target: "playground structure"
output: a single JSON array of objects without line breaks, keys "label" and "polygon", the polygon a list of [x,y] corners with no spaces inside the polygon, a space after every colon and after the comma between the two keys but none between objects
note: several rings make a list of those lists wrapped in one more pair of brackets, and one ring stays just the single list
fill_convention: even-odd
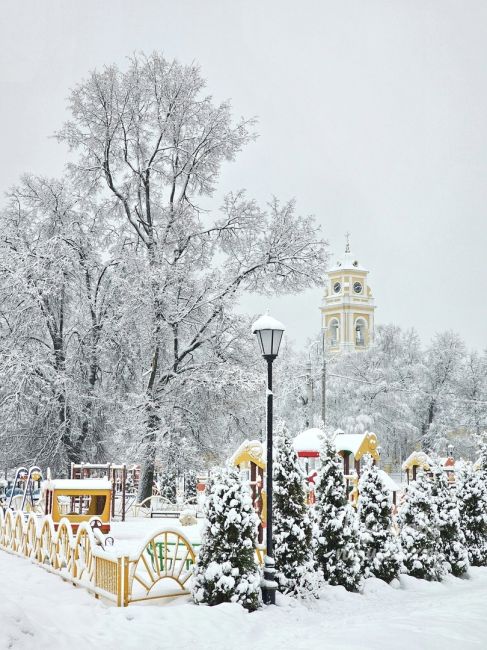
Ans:
[{"label": "playground structure", "polygon": [[[430,458],[424,451],[413,451],[410,455],[402,464],[402,470],[406,472],[407,482],[408,483],[417,479],[418,471],[422,471],[428,474],[430,474],[435,463]],[[451,485],[455,483],[455,460],[452,451],[452,447],[449,450],[449,455],[436,461],[436,463],[440,465],[445,473],[448,481]],[[474,463],[474,469],[477,467]]]},{"label": "playground structure", "polygon": [[407,480],[407,484],[417,479],[418,470],[428,473],[431,471],[431,460],[425,452],[419,451],[413,451],[410,455],[402,464],[402,470],[406,472]]},{"label": "playground structure", "polygon": [[[369,432],[353,434],[346,434],[338,430],[334,438],[334,442],[337,452],[343,460],[343,470],[344,476],[349,476],[354,469],[359,477],[361,470],[361,460],[364,455],[370,454],[375,462],[380,460],[377,437],[375,433]],[[299,458],[305,459],[304,465],[307,471],[317,469],[319,465],[319,458],[323,433],[322,429],[312,428],[302,432],[295,437],[293,442],[293,446]]]},{"label": "playground structure", "polygon": [[246,439],[233,455],[230,460],[231,464],[237,467],[240,471],[244,480],[250,486],[253,506],[259,517],[260,522],[258,530],[258,544],[263,543],[263,531],[266,526],[266,493],[264,487],[264,475],[266,464],[264,457],[264,449],[262,443],[256,440],[250,441]]},{"label": "playground structure", "polygon": [[351,472],[351,460],[353,463],[353,468],[359,478],[361,473],[361,460],[364,455],[368,454],[372,457],[374,464],[380,460],[380,455],[378,449],[378,442],[376,434],[371,432],[366,432],[362,434],[346,434],[342,432],[338,432],[334,439],[337,452],[343,459],[343,472],[345,477],[349,476]]},{"label": "playground structure", "polygon": [[141,502],[137,502],[137,493],[140,477],[140,465],[129,465],[125,464],[119,465],[110,463],[102,464],[84,463],[80,464],[71,464],[71,480],[89,480],[105,478],[110,481],[112,487],[111,510],[111,518],[125,521],[127,516],[162,517],[178,517],[182,510],[191,508],[198,510],[198,505],[185,500],[185,481],[180,479],[175,482],[175,489],[176,503],[161,495],[157,483],[153,484],[153,494]]},{"label": "playground structure", "polygon": [[118,465],[110,463],[102,464],[83,463],[79,464],[71,463],[71,480],[83,480],[100,479],[105,478],[110,482],[112,487],[111,508],[111,518],[120,517],[124,522],[130,508],[136,503],[136,497],[140,476],[140,467],[136,465],[127,466],[126,464]]},{"label": "playground structure", "polygon": [[[266,495],[264,487],[264,480],[266,465],[263,444],[257,440],[245,440],[230,458],[230,463],[239,468],[243,478],[251,488],[252,501],[260,520],[258,543],[262,544],[266,522]],[[345,489],[350,501],[355,505],[358,499],[358,482],[361,470],[361,459],[366,454],[370,454],[375,464],[380,458],[376,433],[368,432],[361,434],[346,434],[341,431],[337,431],[334,441],[337,452],[343,460],[343,469]],[[312,505],[316,501],[314,486],[320,463],[319,459],[322,442],[323,431],[318,428],[311,428],[300,433],[293,439],[293,446],[303,466],[308,480],[308,504]],[[396,494],[400,487],[386,475],[389,480],[388,488],[392,490],[392,502],[396,504]],[[352,469],[350,460],[354,463]]]},{"label": "playground structure", "polygon": [[402,490],[401,486],[384,470],[378,469],[378,473],[385,487],[389,492],[392,505],[394,512],[399,504],[399,497]]},{"label": "playground structure", "polygon": [[25,467],[19,467],[16,471],[14,479],[10,484],[6,486],[4,500],[4,507],[7,509],[19,510],[27,512],[36,512],[40,501],[40,492],[42,477],[42,472],[38,466],[33,466],[28,469]]},{"label": "playground structure", "polygon": [[110,520],[112,497],[112,485],[107,479],[67,479],[65,480],[48,480],[43,483],[44,514],[51,517],[55,531],[59,528],[63,520],[68,520],[73,531],[76,532],[81,523],[95,520],[102,533],[107,534],[110,530]]},{"label": "playground structure", "polygon": [[[358,434],[346,434],[338,429],[334,438],[334,442],[337,453],[342,459],[343,465],[343,472],[346,491],[352,503],[356,503],[358,498],[358,482],[361,471],[361,460],[365,454],[370,454],[374,463],[380,460],[377,437],[375,433],[369,432]],[[308,479],[309,487],[309,494],[308,499],[309,503],[314,503],[315,499],[314,490],[314,483],[320,463],[319,459],[322,442],[323,431],[318,428],[311,428],[300,433],[294,438],[293,447],[302,463]]]}]

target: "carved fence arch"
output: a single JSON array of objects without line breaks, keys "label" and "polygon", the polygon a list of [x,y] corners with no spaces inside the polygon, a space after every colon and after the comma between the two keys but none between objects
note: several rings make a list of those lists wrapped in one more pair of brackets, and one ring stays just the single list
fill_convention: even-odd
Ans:
[{"label": "carved fence arch", "polygon": [[186,585],[192,574],[195,561],[195,552],[189,540],[179,531],[167,529],[158,532],[145,542],[140,551],[135,557],[129,560],[128,591],[128,602],[166,598],[172,598],[190,593]]},{"label": "carved fence arch", "polygon": [[0,508],[0,549],[18,555],[29,558],[48,570],[77,585],[82,586],[98,596],[102,596],[123,607],[132,602],[169,598],[189,594],[188,588],[195,561],[195,551],[189,540],[180,532],[172,529],[162,529],[146,540],[138,552],[132,556],[117,556],[104,551],[98,544],[89,523],[82,523],[74,536],[69,520],[63,519],[56,532],[51,517],[38,518],[32,513],[14,512],[10,509],[4,513]]}]

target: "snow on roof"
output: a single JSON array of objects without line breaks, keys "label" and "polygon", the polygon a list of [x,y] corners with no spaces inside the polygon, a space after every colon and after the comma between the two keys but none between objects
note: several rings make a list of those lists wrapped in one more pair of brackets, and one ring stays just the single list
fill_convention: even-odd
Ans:
[{"label": "snow on roof", "polygon": [[453,469],[455,464],[455,459],[450,456],[446,457],[441,457],[440,459],[440,463],[443,467],[447,467]]},{"label": "snow on roof", "polygon": [[402,470],[405,471],[415,465],[421,467],[427,471],[430,469],[431,461],[427,454],[421,451],[413,451],[410,455],[402,464]]},{"label": "snow on roof", "polygon": [[337,452],[344,451],[348,451],[358,460],[365,454],[370,453],[374,459],[378,460],[380,457],[377,448],[377,437],[375,433],[371,432],[364,432],[366,433],[349,434],[341,433],[336,435],[334,440]]},{"label": "snow on roof", "polygon": [[284,331],[286,329],[282,323],[266,314],[263,314],[252,326],[252,334],[259,330],[271,329],[280,330]]},{"label": "snow on roof", "polygon": [[319,452],[321,448],[324,431],[322,429],[316,428],[311,428],[303,431],[294,438],[293,442],[293,446],[296,453],[305,452]]},{"label": "snow on roof", "polygon": [[[336,432],[334,442],[337,452],[344,451],[352,453],[354,457],[358,459],[365,453],[371,453],[374,458],[378,458],[377,447],[377,438],[375,434],[371,432],[367,432],[360,434],[347,434],[340,432]],[[293,443],[293,447],[297,453],[312,452],[319,452],[321,448],[324,432],[318,428],[311,428],[302,432],[295,437]]]},{"label": "snow on roof", "polygon": [[345,270],[353,270],[366,271],[366,269],[360,265],[356,257],[352,252],[349,251],[344,253],[342,257],[338,260],[336,262],[328,271],[329,272]]},{"label": "snow on roof", "polygon": [[393,492],[400,491],[401,487],[395,482],[389,474],[383,470],[378,469],[378,473],[384,484],[387,489]]},{"label": "snow on roof", "polygon": [[229,462],[233,465],[239,465],[245,461],[252,461],[260,467],[265,467],[264,452],[264,448],[262,442],[258,440],[245,440],[233,454]]},{"label": "snow on roof", "polygon": [[44,489],[54,490],[52,489],[61,490],[112,490],[112,483],[107,479],[55,479],[57,480],[44,481],[42,485]]},{"label": "snow on roof", "polygon": [[336,435],[335,440],[335,444],[337,451],[349,451],[355,456],[363,442],[366,435],[365,433],[361,434],[347,434],[344,433]]}]

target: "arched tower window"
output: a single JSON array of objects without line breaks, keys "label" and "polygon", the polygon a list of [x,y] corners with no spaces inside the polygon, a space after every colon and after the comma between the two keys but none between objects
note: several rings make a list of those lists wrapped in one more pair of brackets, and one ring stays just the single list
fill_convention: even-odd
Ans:
[{"label": "arched tower window", "polygon": [[332,319],[330,322],[330,343],[332,347],[337,346],[339,342],[339,323],[337,319]]},{"label": "arched tower window", "polygon": [[358,318],[355,324],[355,345],[359,347],[364,347],[366,343],[365,339],[366,337],[366,324],[363,318]]}]

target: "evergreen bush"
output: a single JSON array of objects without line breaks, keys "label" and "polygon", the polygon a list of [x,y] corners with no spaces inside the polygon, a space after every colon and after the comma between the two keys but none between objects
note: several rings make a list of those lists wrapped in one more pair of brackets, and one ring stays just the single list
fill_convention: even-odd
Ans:
[{"label": "evergreen bush", "polygon": [[435,465],[433,469],[432,494],[437,513],[440,536],[440,548],[446,564],[446,570],[457,577],[461,577],[467,572],[469,563],[467,550],[465,544],[465,537],[460,524],[460,512],[455,485],[450,485],[441,465]]},{"label": "evergreen bush", "polygon": [[206,522],[202,536],[202,543],[195,568],[192,587],[193,601],[198,604],[217,605],[226,602],[239,603],[249,611],[255,611],[261,604],[260,573],[255,560],[255,548],[258,519],[253,508],[249,491],[243,484],[239,472],[233,468],[216,468],[211,474],[206,488],[205,513]]},{"label": "evergreen bush", "polygon": [[320,455],[321,465],[317,478],[316,499],[316,520],[317,526],[316,557],[325,579],[330,585],[341,585],[350,591],[358,591],[362,585],[361,564],[361,558],[356,516],[346,497],[343,475],[340,462],[336,452],[335,446],[329,437],[325,435]]},{"label": "evergreen bush", "polygon": [[404,502],[399,511],[398,520],[400,528],[400,542],[403,555],[404,566],[408,574],[414,577],[434,581],[439,581],[444,573],[444,558],[441,552],[441,544],[438,518],[435,505],[433,501],[431,483],[422,472],[416,481],[412,481],[406,488]]},{"label": "evergreen bush", "polygon": [[487,566],[487,486],[481,471],[474,470],[471,464],[465,464],[457,476],[458,486],[457,490],[460,513],[460,526],[465,538],[465,544],[468,554],[469,563],[475,566]]},{"label": "evergreen bush", "polygon": [[320,584],[320,574],[313,560],[312,539],[312,524],[309,509],[306,503],[306,493],[304,485],[304,477],[291,441],[284,432],[277,440],[273,474],[274,498],[273,511],[274,521],[274,555],[276,571],[276,580],[282,593],[305,598],[311,596],[316,597]]},{"label": "evergreen bush", "polygon": [[371,457],[369,455],[365,460],[363,472],[359,482],[358,512],[361,548],[364,558],[364,577],[374,576],[388,583],[399,576],[402,563],[402,559],[397,538],[392,529],[392,516],[390,494],[386,488]]}]

